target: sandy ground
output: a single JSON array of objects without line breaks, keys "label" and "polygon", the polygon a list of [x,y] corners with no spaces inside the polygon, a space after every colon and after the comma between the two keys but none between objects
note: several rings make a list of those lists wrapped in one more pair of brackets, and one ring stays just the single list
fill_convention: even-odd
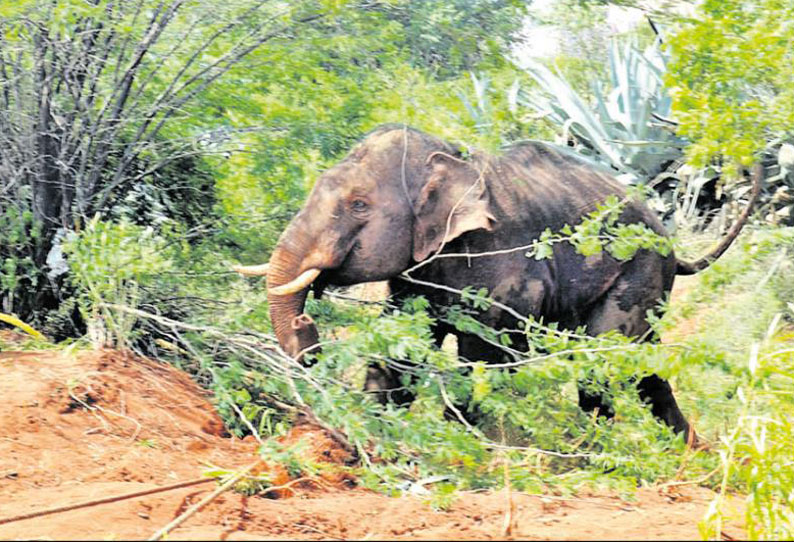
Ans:
[{"label": "sandy ground", "polygon": [[[6,524],[3,519],[39,510],[134,492],[198,478],[209,465],[235,470],[256,461],[257,442],[228,437],[207,393],[174,367],[112,351],[78,353],[8,351],[0,353],[0,539],[146,539],[216,488],[215,482]],[[362,489],[340,468],[352,458],[324,429],[302,424],[285,438],[289,441],[303,440],[313,461],[327,463],[329,473],[312,481],[294,482],[290,489],[264,497],[227,492],[170,534],[169,539],[243,540],[248,539],[392,539],[396,540],[457,539],[597,540],[602,539],[698,539],[697,525],[713,495],[708,489],[686,486],[637,490],[635,501],[625,501],[612,494],[587,494],[571,498],[503,492],[462,493],[447,511],[434,511],[423,497],[387,497]],[[256,470],[269,472],[274,484],[289,483],[289,474],[279,465],[259,465]],[[725,527],[725,539],[743,538],[744,532],[739,520]]]}]

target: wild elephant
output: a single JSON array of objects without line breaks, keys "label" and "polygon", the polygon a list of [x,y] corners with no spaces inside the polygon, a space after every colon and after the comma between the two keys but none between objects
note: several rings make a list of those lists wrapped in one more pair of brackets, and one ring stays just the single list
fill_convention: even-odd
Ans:
[{"label": "wild elephant", "polygon": [[[393,296],[425,295],[432,305],[445,306],[459,299],[456,291],[468,286],[487,289],[500,306],[492,306],[480,319],[494,328],[516,329],[515,313],[555,322],[568,330],[584,325],[591,336],[615,329],[628,336],[643,337],[650,328],[645,315],[671,290],[676,273],[691,274],[703,268],[725,250],[746,220],[749,208],[717,248],[706,257],[690,264],[651,250],[641,250],[629,261],[618,261],[606,253],[584,257],[568,243],[555,244],[550,259],[528,258],[524,248],[548,228],[556,232],[567,224],[574,225],[611,195],[626,196],[621,183],[568,152],[540,142],[516,143],[499,157],[477,152],[464,156],[457,146],[403,125],[385,125],[374,130],[343,160],[320,176],[306,203],[281,236],[268,264],[235,268],[240,274],[266,275],[272,323],[280,345],[291,356],[298,358],[318,344],[317,327],[303,309],[310,287],[320,292],[325,286],[389,280]],[[652,412],[679,432],[688,433],[688,423],[680,411],[668,383],[655,375],[643,377],[637,386],[642,397],[651,403]],[[654,214],[642,202],[629,199],[619,216],[622,223],[642,223],[659,235],[668,235]],[[470,359],[498,360],[502,352],[477,337],[458,333],[460,355]],[[601,399],[580,391],[580,405],[587,410],[602,406]],[[439,341],[449,330],[441,322],[436,331]],[[410,282],[401,274],[412,268]]]}]

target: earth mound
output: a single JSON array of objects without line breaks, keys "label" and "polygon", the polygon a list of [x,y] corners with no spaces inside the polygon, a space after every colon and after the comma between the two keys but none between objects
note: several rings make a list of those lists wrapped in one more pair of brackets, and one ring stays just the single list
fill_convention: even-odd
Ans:
[{"label": "earth mound", "polygon": [[[209,483],[4,524],[5,519],[50,508],[146,490],[200,478],[207,467],[232,471],[257,463],[259,443],[250,437],[241,440],[229,436],[213,407],[210,394],[174,367],[118,351],[106,350],[94,352],[0,352],[0,539],[145,539],[213,491],[215,484]],[[612,495],[587,495],[571,498],[500,492],[463,492],[446,511],[435,511],[423,496],[388,497],[359,488],[344,466],[356,460],[334,435],[315,425],[301,424],[281,440],[286,445],[301,442],[300,450],[312,461],[329,464],[328,474],[304,480],[290,476],[285,466],[258,462],[252,471],[267,474],[267,485],[281,488],[255,497],[227,491],[167,536],[171,539],[494,539],[690,539],[698,537],[697,524],[714,494],[705,489],[689,486],[661,489],[640,489],[631,503]],[[731,537],[743,537],[739,526],[727,525]]]}]

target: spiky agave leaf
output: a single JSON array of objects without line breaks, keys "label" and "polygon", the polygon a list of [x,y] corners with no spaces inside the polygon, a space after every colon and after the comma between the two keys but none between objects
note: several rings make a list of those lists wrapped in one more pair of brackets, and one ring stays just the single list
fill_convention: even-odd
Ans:
[{"label": "spiky agave leaf", "polygon": [[630,183],[649,181],[661,172],[668,163],[682,157],[685,141],[674,134],[669,123],[657,121],[671,116],[671,101],[664,88],[662,77],[665,69],[666,59],[657,41],[644,52],[640,52],[632,41],[621,43],[614,39],[609,48],[609,89],[597,84],[594,89],[595,102],[591,104],[582,98],[561,75],[556,74],[538,62],[528,61],[526,70],[539,85],[540,91],[528,91],[520,88],[518,83],[511,87],[509,99],[512,107],[522,106],[533,110],[558,127],[564,135],[573,135],[576,143],[575,149],[589,156],[593,156],[617,170],[623,179],[628,179]]}]

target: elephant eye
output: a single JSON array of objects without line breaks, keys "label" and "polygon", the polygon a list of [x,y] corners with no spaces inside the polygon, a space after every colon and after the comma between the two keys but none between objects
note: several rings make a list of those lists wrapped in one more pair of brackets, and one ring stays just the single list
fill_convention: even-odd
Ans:
[{"label": "elephant eye", "polygon": [[354,199],[351,203],[351,209],[355,212],[363,212],[367,210],[369,206],[365,200],[361,199]]}]

